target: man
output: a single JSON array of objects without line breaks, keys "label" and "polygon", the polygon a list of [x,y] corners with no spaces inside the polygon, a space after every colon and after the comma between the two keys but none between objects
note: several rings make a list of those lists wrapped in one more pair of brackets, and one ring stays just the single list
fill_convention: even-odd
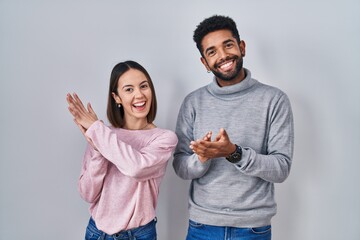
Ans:
[{"label": "man", "polygon": [[271,219],[276,213],[276,203],[274,197],[274,183],[281,183],[288,177],[292,161],[294,136],[292,111],[288,97],[279,89],[263,84],[252,78],[249,70],[243,67],[243,57],[245,57],[245,42],[241,40],[234,21],[230,17],[216,15],[202,21],[197,27],[193,37],[201,56],[201,61],[207,70],[212,72],[215,76],[211,83],[189,94],[184,100],[179,112],[176,130],[179,142],[174,154],[173,166],[177,175],[182,178],[191,180],[189,195],[189,210],[190,216],[187,240],[232,239],[271,239]]}]

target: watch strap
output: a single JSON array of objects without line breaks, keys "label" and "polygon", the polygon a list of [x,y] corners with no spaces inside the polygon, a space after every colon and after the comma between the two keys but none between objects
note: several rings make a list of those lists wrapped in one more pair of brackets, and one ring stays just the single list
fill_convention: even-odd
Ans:
[{"label": "watch strap", "polygon": [[226,157],[227,160],[232,163],[237,163],[241,160],[242,154],[242,148],[236,144],[235,143],[236,148],[235,152]]}]

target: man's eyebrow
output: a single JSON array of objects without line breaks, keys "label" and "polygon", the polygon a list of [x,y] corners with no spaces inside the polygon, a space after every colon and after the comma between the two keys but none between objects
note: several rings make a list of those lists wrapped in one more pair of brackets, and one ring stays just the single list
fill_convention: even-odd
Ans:
[{"label": "man's eyebrow", "polygon": [[[232,39],[228,39],[226,40],[222,43],[223,45],[231,42],[236,42]],[[204,51],[206,53],[211,50],[214,50],[215,48],[216,47],[212,46],[208,48]]]},{"label": "man's eyebrow", "polygon": [[214,50],[216,48],[213,46],[208,48],[205,50],[205,54],[206,53],[211,50]]},{"label": "man's eyebrow", "polygon": [[225,44],[226,44],[230,42],[236,42],[234,40],[230,39],[226,40],[222,43]]}]

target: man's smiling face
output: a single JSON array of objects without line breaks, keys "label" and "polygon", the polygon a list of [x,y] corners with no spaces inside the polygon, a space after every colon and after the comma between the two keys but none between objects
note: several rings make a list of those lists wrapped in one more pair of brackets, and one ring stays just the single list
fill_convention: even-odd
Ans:
[{"label": "man's smiling face", "polygon": [[242,40],[239,44],[237,41],[232,35],[231,31],[225,29],[212,32],[205,35],[202,41],[203,56],[201,59],[202,62],[208,70],[213,72],[213,73],[217,78],[218,82],[221,86],[230,85],[240,82],[244,78],[243,63],[243,57],[245,54],[245,44]]}]

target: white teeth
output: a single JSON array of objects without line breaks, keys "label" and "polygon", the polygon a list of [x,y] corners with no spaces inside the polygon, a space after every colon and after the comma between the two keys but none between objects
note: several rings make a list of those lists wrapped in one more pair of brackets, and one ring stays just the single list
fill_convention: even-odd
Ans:
[{"label": "white teeth", "polygon": [[226,63],[220,66],[220,68],[225,69],[223,68],[227,68],[231,66],[233,62],[229,62],[227,63]]},{"label": "white teeth", "polygon": [[145,104],[145,102],[141,102],[143,103],[135,103],[134,106],[139,107],[146,105]]}]

